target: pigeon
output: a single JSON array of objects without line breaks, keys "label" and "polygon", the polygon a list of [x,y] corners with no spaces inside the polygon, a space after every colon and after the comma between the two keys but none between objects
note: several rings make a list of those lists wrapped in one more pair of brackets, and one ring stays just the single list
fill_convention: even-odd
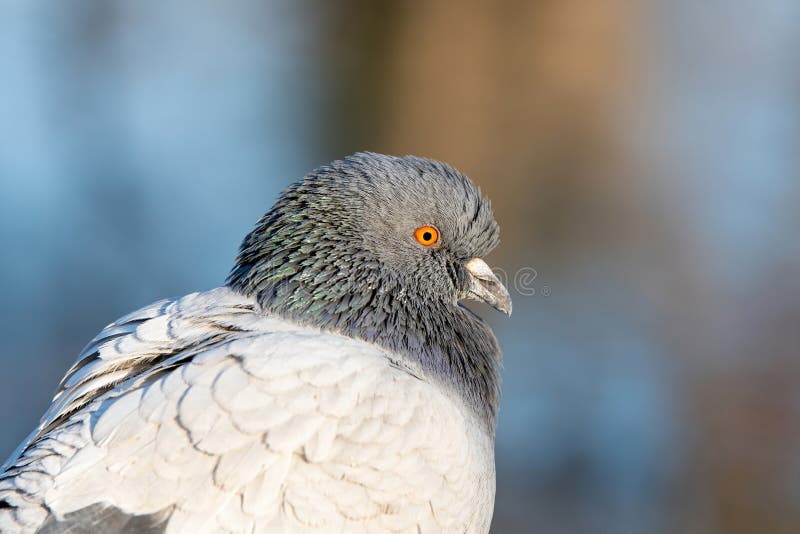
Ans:
[{"label": "pigeon", "polygon": [[482,258],[500,242],[490,203],[470,179],[445,163],[413,156],[393,157],[364,151],[320,167],[290,186],[244,240],[225,286],[157,302],[111,323],[88,344],[67,372],[40,423],[0,469],[0,532],[191,532],[421,532],[488,533],[495,496],[494,438],[498,411],[501,353],[490,327],[460,301],[474,298],[510,315],[512,305],[508,291]]}]

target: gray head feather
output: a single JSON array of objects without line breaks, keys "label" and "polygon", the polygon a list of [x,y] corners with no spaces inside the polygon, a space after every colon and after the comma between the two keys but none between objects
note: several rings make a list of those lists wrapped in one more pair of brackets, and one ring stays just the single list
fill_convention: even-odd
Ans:
[{"label": "gray head feather", "polygon": [[[359,153],[317,169],[289,187],[245,239],[227,284],[245,294],[255,296],[264,309],[299,322],[374,342],[420,366],[427,376],[457,390],[493,429],[498,400],[500,352],[493,334],[481,320],[457,303],[470,291],[465,262],[488,253],[500,240],[489,202],[469,179],[444,163],[412,156],[394,157],[371,153]],[[441,246],[423,247],[414,239],[414,229],[431,224],[439,230]]]}]

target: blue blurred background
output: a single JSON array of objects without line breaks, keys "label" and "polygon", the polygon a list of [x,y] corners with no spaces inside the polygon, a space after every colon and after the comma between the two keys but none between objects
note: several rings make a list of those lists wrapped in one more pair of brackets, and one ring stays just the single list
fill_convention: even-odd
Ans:
[{"label": "blue blurred background", "polygon": [[484,309],[505,351],[504,394],[497,443],[498,489],[494,533],[800,533],[800,209],[800,4],[795,0],[665,0],[450,2],[175,1],[3,0],[0,4],[0,428],[0,456],[6,457],[35,424],[65,370],[83,345],[111,320],[153,300],[222,284],[241,238],[287,184],[318,165],[361,149],[442,158],[471,176],[491,196],[504,240],[489,262],[509,273],[537,273],[515,297],[515,313],[509,321]]}]

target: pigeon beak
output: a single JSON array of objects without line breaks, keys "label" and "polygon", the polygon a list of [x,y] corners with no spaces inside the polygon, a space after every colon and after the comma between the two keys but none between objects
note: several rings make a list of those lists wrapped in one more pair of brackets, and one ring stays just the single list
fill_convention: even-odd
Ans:
[{"label": "pigeon beak", "polygon": [[487,303],[497,310],[502,312],[510,316],[512,309],[512,302],[508,291],[492,271],[490,267],[480,258],[473,258],[464,265],[469,274],[469,284],[467,297]]}]

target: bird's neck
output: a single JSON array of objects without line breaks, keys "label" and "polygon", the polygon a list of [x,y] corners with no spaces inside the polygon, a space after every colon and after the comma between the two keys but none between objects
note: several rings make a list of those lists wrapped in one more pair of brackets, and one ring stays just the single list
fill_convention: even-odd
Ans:
[{"label": "bird's neck", "polygon": [[466,407],[485,423],[487,432],[493,436],[499,399],[499,369],[501,357],[497,343],[490,329],[481,319],[460,305],[412,294],[399,288],[368,284],[328,284],[322,279],[309,280],[291,276],[276,284],[261,285],[244,283],[250,276],[231,278],[229,285],[239,292],[256,298],[264,311],[276,314],[291,321],[375,343],[406,363],[407,368],[417,370],[424,374],[423,378],[447,388],[463,400]]},{"label": "bird's neck", "polygon": [[[398,355],[412,367],[420,369],[426,379],[451,389],[478,418],[486,423],[487,430],[493,436],[499,399],[499,371],[501,360],[500,350],[491,329],[478,317],[467,309],[455,303],[428,300],[423,308],[415,308],[394,301],[392,294],[377,299],[363,309],[357,320],[345,325],[340,331],[346,335],[370,341]],[[381,317],[382,323],[376,325],[375,316]]]}]

